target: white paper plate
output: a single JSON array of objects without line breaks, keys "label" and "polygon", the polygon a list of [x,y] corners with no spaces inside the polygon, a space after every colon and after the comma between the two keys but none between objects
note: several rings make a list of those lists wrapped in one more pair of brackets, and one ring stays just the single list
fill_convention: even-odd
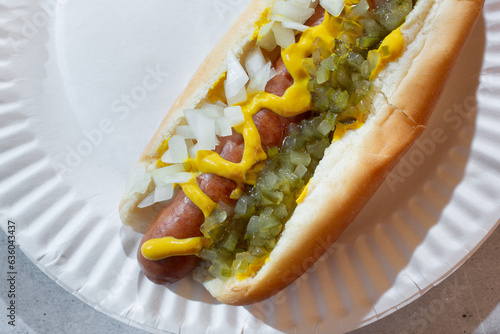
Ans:
[{"label": "white paper plate", "polygon": [[326,333],[349,331],[381,318],[417,298],[452,272],[470,256],[493,230],[500,215],[500,99],[500,1],[489,1],[428,128],[339,241],[302,277],[288,288],[269,300],[247,307],[231,307],[217,303],[190,278],[166,288],[154,285],[141,275],[135,259],[135,252],[140,236],[121,225],[117,213],[117,206],[129,171],[159,122],[201,61],[246,5],[247,1],[205,0],[163,1],[70,1],[56,0],[40,2],[0,0],[1,57],[0,62],[0,209],[2,221],[13,220],[17,225],[17,239],[21,248],[38,266],[58,283],[93,307],[117,319],[153,332],[198,332],[253,333],[305,332]]}]

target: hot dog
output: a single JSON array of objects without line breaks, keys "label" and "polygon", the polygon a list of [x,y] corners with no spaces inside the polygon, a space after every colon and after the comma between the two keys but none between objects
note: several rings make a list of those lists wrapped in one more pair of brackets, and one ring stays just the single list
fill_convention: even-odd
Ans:
[{"label": "hot dog", "polygon": [[[143,236],[140,246],[149,239],[167,236],[178,238],[184,238],[201,236],[200,227],[204,221],[203,212],[187,198],[181,189],[173,200],[160,213]],[[195,256],[171,257],[157,261],[146,259],[139,248],[137,256],[145,274],[152,281],[158,283],[172,283],[188,275],[196,266],[200,259]],[[263,109],[254,115],[253,119],[260,135],[262,145],[265,150],[274,146],[280,147],[290,123],[297,123],[303,116],[287,118],[279,116],[268,109]],[[235,201],[230,199],[230,194],[237,187],[234,182],[214,174],[203,174],[197,179],[201,189],[216,203],[221,201],[234,205]],[[231,136],[219,138],[221,142],[216,149],[220,154],[222,158],[232,162],[240,162],[243,154],[244,144],[242,136],[234,131]],[[274,63],[276,74],[266,85],[266,91],[281,97],[293,81],[280,56]],[[312,26],[316,25],[321,21],[324,10],[318,6],[315,13],[305,25]]]},{"label": "hot dog", "polygon": [[[410,1],[360,1],[341,3],[323,0],[319,7],[310,1],[291,1],[291,6],[284,1],[254,1],[229,35],[216,48],[169,113],[141,157],[129,188],[122,200],[120,211],[123,222],[143,231],[148,225],[137,256],[145,274],[156,283],[173,283],[195,270],[195,276],[217,299],[230,304],[245,304],[265,299],[288,285],[312,265],[355,217],[405,151],[423,130],[445,80],[481,9],[481,2],[455,3],[450,0],[443,1],[419,0],[415,5]],[[218,136],[212,151],[202,148],[181,161],[174,157],[183,149],[175,149],[172,138],[181,132],[177,125],[187,122],[191,130],[200,130],[189,109],[199,109],[204,114],[240,105],[244,119],[227,134]],[[276,73],[265,85],[267,95],[256,92],[246,94],[244,98],[231,103],[231,65],[229,52],[225,63],[220,50],[232,50],[242,64],[248,51],[257,49],[274,60],[272,67]],[[143,203],[165,185],[159,180],[160,171],[173,167],[181,169],[174,195],[166,203]],[[439,38],[433,30],[446,24],[452,24],[444,42],[432,47],[425,41]],[[301,7],[310,14],[299,22],[288,22],[294,8]],[[164,250],[165,237],[184,239],[176,251]],[[290,39],[289,26],[295,28],[290,45],[269,46],[269,39]],[[407,94],[415,87],[419,87],[419,101]],[[298,61],[294,60],[303,44],[307,54]],[[194,133],[191,145],[203,144],[200,135]],[[467,18],[458,23],[451,19],[450,12]],[[323,35],[314,35],[312,27],[316,27]],[[300,131],[315,133],[306,138]],[[324,34],[330,36],[329,43],[322,40]],[[169,246],[179,242],[168,239]],[[391,9],[405,14],[391,14]],[[303,147],[296,143],[307,140]],[[327,149],[324,142],[333,142]],[[421,74],[437,72],[436,76]],[[271,26],[274,35],[267,33]],[[304,85],[300,91],[299,80]]]}]

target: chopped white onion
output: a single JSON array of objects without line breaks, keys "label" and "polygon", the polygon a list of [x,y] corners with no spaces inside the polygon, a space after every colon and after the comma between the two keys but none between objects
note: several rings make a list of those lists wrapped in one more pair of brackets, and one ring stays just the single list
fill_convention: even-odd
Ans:
[{"label": "chopped white onion", "polygon": [[194,144],[194,141],[191,139],[186,139],[186,145],[188,152],[189,152],[191,148]]},{"label": "chopped white onion", "polygon": [[197,144],[193,145],[193,146],[189,148],[189,154],[191,158],[195,158],[197,154],[198,150],[200,150],[199,146],[200,145]]},{"label": "chopped white onion", "polygon": [[264,91],[267,83],[274,75],[271,75],[271,62],[267,62],[262,52],[260,47],[255,47],[250,50],[245,60],[245,67],[247,71],[250,78],[249,83],[247,87],[247,94],[256,93],[254,92]]},{"label": "chopped white onion", "polygon": [[215,125],[214,120],[201,113],[199,110],[184,110],[184,114],[187,121],[190,127],[196,138],[197,142],[198,149],[209,150],[213,150],[218,143],[215,132]]},{"label": "chopped white onion", "polygon": [[275,37],[272,28],[274,24],[274,21],[271,21],[259,29],[259,33],[256,44],[257,46],[262,48],[268,51],[272,51],[277,46]]},{"label": "chopped white onion", "polygon": [[227,107],[228,105],[221,101],[217,101],[216,100],[215,105],[223,108],[223,109]]},{"label": "chopped white onion", "polygon": [[274,5],[271,11],[271,15],[281,15],[290,19],[291,20],[302,24],[306,22],[309,17],[311,17],[314,12],[314,9],[302,6],[302,5],[289,1],[278,0]]},{"label": "chopped white onion", "polygon": [[234,105],[238,103],[243,102],[246,100],[247,96],[246,89],[244,85],[234,96],[230,97],[226,97],[229,105]]},{"label": "chopped white onion", "polygon": [[181,163],[189,157],[187,148],[184,137],[179,135],[174,135],[169,139],[168,144],[169,148],[161,158],[161,161],[168,163]]},{"label": "chopped white onion", "polygon": [[292,29],[303,32],[310,27],[307,26],[296,22],[290,21],[283,21],[282,24],[283,27],[286,28]]},{"label": "chopped white onion", "polygon": [[176,134],[182,136],[186,139],[194,139],[196,138],[190,126],[188,125],[178,125],[176,129]]},{"label": "chopped white onion", "polygon": [[225,94],[229,105],[240,102],[243,102],[246,98],[245,85],[249,80],[248,76],[243,67],[232,52],[228,50],[226,59],[227,65],[227,76],[224,82]]},{"label": "chopped white onion", "polygon": [[215,120],[216,128],[216,134],[221,137],[223,137],[232,135],[232,127],[231,123],[228,118],[224,117],[219,117]]},{"label": "chopped white onion", "polygon": [[309,8],[311,5],[311,0],[291,0],[291,2],[301,7],[305,8]]},{"label": "chopped white onion", "polygon": [[215,132],[215,124],[214,120],[207,117],[205,126],[198,130],[196,135],[197,143],[201,149],[207,150],[211,150],[215,149],[215,148],[218,143]]},{"label": "chopped white onion", "polygon": [[270,15],[269,19],[272,21],[285,22],[295,22],[291,20],[291,19],[284,16],[283,15],[273,14],[274,15]]},{"label": "chopped white onion", "polygon": [[128,193],[145,193],[148,188],[149,184],[151,180],[151,173],[146,171],[144,165],[139,165],[130,173],[126,187]]},{"label": "chopped white onion", "polygon": [[250,81],[248,85],[247,90],[248,94],[254,93],[255,92],[264,91],[267,83],[270,80],[271,76],[271,62],[266,63],[261,69],[254,74],[255,75],[250,76]]},{"label": "chopped white onion", "polygon": [[208,103],[204,103],[200,109],[203,110],[204,114],[212,118],[215,118],[220,117],[223,115],[223,111],[224,107],[220,105]]},{"label": "chopped white onion", "polygon": [[248,51],[246,58],[245,59],[245,68],[251,81],[252,77],[266,65],[266,60],[260,48],[261,47],[255,47]]},{"label": "chopped white onion", "polygon": [[174,189],[173,184],[168,184],[166,185],[154,187],[156,188],[138,204],[138,207],[141,208],[147,207],[152,205],[155,203],[165,201],[170,199],[173,197]]},{"label": "chopped white onion", "polygon": [[344,8],[344,0],[320,0],[320,3],[323,8],[330,14],[335,17],[340,15]]},{"label": "chopped white onion", "polygon": [[168,200],[172,198],[173,197],[174,189],[173,184],[167,184],[167,185],[156,187],[154,191],[154,203]]},{"label": "chopped white onion", "polygon": [[228,107],[224,109],[224,114],[231,124],[231,126],[236,126],[244,122],[244,116],[242,110],[240,106],[231,106],[233,107]]},{"label": "chopped white onion", "polygon": [[[209,149],[205,148],[198,143],[196,144],[195,144],[190,147],[189,148],[189,153],[190,157],[195,158],[196,158],[197,152],[200,150],[207,150]],[[217,142],[217,146],[218,144],[220,142]]]},{"label": "chopped white onion", "polygon": [[295,42],[295,34],[293,30],[291,29],[284,28],[281,23],[282,22],[275,22],[272,29],[274,33],[276,39],[276,43],[281,47],[284,49]]},{"label": "chopped white onion", "polygon": [[161,161],[167,163],[172,163],[170,162],[168,161],[173,161],[173,157],[172,159],[171,154],[169,150],[168,150],[162,155],[161,160]]},{"label": "chopped white onion", "polygon": [[319,3],[319,0],[312,0],[309,7],[312,8],[314,8],[315,9]]},{"label": "chopped white onion", "polygon": [[175,164],[168,166],[157,169],[152,172],[152,176],[157,187],[166,185],[169,182],[165,182],[165,177],[168,175],[183,173],[185,172],[183,164]]},{"label": "chopped white onion", "polygon": [[218,111],[213,109],[200,109],[201,112],[206,116],[210,118],[214,119],[218,117],[220,117],[220,115]]},{"label": "chopped white onion", "polygon": [[180,172],[182,173],[177,173],[169,174],[165,175],[163,181],[166,184],[175,183],[180,184],[188,182],[194,176],[190,173],[188,172]]},{"label": "chopped white onion", "polygon": [[154,197],[155,191],[153,191],[147,196],[138,204],[138,208],[142,208],[147,207],[154,204]]}]

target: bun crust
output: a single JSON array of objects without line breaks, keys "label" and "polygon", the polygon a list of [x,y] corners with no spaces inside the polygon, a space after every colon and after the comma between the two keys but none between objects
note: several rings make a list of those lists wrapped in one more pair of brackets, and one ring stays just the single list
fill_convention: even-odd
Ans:
[{"label": "bun crust", "polygon": [[[325,155],[310,182],[307,195],[286,224],[280,239],[267,262],[254,277],[240,280],[233,278],[227,281],[207,277],[202,265],[195,270],[195,278],[202,282],[212,295],[224,303],[236,305],[248,304],[266,299],[290,284],[306,271],[331,245],[354,219],[382,183],[390,171],[422,132],[482,8],[483,0],[460,1],[456,0],[418,0],[401,29],[405,42],[405,48],[402,56],[388,65],[373,82],[371,112],[365,124],[355,131],[349,131],[325,151]],[[251,40],[255,23],[260,17],[262,12],[276,1],[257,0],[252,2],[227,35],[208,56],[206,62],[199,68],[186,89],[173,106],[139,159],[138,168],[153,169],[158,158],[157,151],[162,141],[171,135],[177,125],[181,123],[182,110],[194,107],[203,101],[208,91],[225,70],[224,59],[229,48],[239,57],[254,44]],[[124,223],[143,233],[162,208],[157,204],[140,210],[137,206],[146,194],[125,193],[120,206],[120,214]],[[149,191],[155,186],[151,182]]]}]

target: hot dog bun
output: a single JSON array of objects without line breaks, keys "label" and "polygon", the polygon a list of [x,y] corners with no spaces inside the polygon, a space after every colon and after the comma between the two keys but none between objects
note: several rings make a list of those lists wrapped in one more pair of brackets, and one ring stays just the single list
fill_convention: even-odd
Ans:
[{"label": "hot dog bun", "polygon": [[[419,0],[401,28],[405,43],[403,55],[386,66],[374,81],[371,93],[372,103],[370,114],[364,125],[355,131],[350,131],[327,149],[308,187],[307,195],[294,211],[268,261],[255,276],[241,280],[234,278],[224,281],[209,276],[201,265],[195,270],[195,278],[203,284],[213,296],[224,303],[237,305],[253,303],[268,298],[291,283],[306,271],[328,248],[354,219],[401,157],[422,132],[437,102],[447,79],[470,33],[483,5],[483,1],[434,0]],[[209,55],[206,60],[196,73],[184,92],[177,100],[142,154],[136,167],[137,171],[154,169],[158,158],[158,148],[164,140],[174,134],[176,126],[183,121],[182,110],[196,107],[204,101],[209,90],[225,71],[226,50],[231,49],[238,58],[253,46],[252,36],[255,22],[261,17],[261,13],[276,1],[257,0],[252,2],[230,31]],[[133,186],[124,194],[120,207],[120,214],[124,223],[143,233],[162,207],[158,204],[140,210],[137,206],[154,186],[152,181],[145,193],[133,192]]]}]

